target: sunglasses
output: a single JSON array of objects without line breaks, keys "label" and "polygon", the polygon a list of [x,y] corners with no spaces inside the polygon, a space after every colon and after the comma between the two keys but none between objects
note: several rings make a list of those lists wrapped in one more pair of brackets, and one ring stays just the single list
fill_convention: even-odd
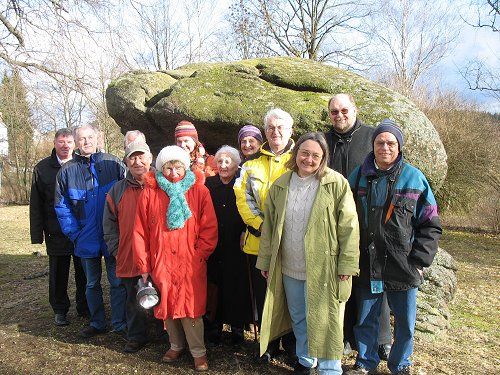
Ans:
[{"label": "sunglasses", "polygon": [[331,110],[330,112],[333,116],[337,116],[340,113],[345,114],[343,115],[347,114],[352,107],[348,107],[350,108],[344,108],[339,111],[340,110]]}]

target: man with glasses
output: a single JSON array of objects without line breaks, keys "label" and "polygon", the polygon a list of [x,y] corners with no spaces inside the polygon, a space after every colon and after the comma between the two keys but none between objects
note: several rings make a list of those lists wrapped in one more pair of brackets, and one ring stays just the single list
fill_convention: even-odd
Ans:
[{"label": "man with glasses", "polygon": [[[375,128],[363,124],[357,117],[357,108],[352,95],[340,93],[331,97],[328,104],[329,116],[333,128],[324,134],[330,151],[329,166],[347,178],[356,167],[362,164],[366,156],[372,149],[371,139]],[[344,324],[344,354],[349,354],[354,346],[354,337],[353,328],[356,323],[357,313],[355,297],[355,290],[346,304]],[[382,360],[387,360],[391,347],[390,311],[386,301],[384,301],[380,318],[379,347],[379,355]]]},{"label": "man with glasses", "polygon": [[[234,185],[237,206],[240,214],[247,227],[244,239],[243,250],[247,255],[250,263],[252,283],[259,324],[262,317],[262,312],[267,284],[265,279],[261,275],[259,270],[255,268],[260,242],[261,228],[264,217],[264,203],[270,187],[277,178],[287,171],[285,164],[290,158],[294,143],[291,138],[292,132],[293,120],[290,114],[278,108],[270,110],[264,117],[264,128],[267,141],[260,147],[260,151],[253,155],[243,164],[240,175]],[[291,360],[295,360],[295,339],[293,332],[283,336],[283,345]],[[262,361],[269,361],[279,353],[279,338],[269,343],[266,353],[261,357]]]},{"label": "man with glasses", "polygon": [[423,282],[423,267],[430,267],[437,250],[442,231],[435,199],[429,184],[422,172],[404,161],[402,153],[404,138],[400,128],[391,120],[385,118],[375,130],[371,139],[373,150],[366,158],[363,164],[350,175],[349,182],[354,193],[360,228],[360,274],[355,287],[359,311],[357,323],[354,330],[358,353],[355,366],[345,374],[360,375],[377,373],[377,367],[379,363],[377,336],[379,325],[379,317],[384,291],[394,316],[394,341],[389,356],[387,365],[392,374],[401,375],[411,375],[411,362],[409,358],[413,352],[413,338],[416,319],[416,298],[419,285]]}]

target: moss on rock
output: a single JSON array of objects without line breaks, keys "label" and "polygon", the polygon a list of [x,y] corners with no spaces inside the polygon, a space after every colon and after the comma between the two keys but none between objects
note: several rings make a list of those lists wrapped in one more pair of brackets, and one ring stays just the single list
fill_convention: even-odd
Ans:
[{"label": "moss on rock", "polygon": [[328,116],[327,101],[333,93],[346,92],[355,96],[360,119],[369,125],[376,126],[385,116],[394,119],[402,128],[406,138],[405,157],[424,172],[435,189],[440,187],[445,177],[447,168],[445,150],[434,127],[421,111],[408,99],[393,91],[353,73],[309,60],[285,57],[277,57],[224,63],[190,64],[175,70],[156,72],[129,72],[114,80],[107,89],[106,98],[109,112],[124,132],[133,129],[140,129],[145,132],[153,151],[157,152],[164,146],[172,143],[174,126],[182,119],[190,120],[196,125],[201,139],[209,151],[213,151],[222,144],[236,144],[237,133],[242,124],[249,121],[261,127],[264,114],[273,107],[279,107],[290,113],[294,119],[295,137],[308,131],[323,131],[330,127]]}]

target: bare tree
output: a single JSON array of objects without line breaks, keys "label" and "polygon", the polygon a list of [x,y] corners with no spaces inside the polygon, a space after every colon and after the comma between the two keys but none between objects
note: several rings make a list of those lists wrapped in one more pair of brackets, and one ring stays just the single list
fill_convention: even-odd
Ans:
[{"label": "bare tree", "polygon": [[217,42],[215,40],[218,34],[218,16],[216,12],[218,11],[217,2],[213,0],[192,0],[188,3],[184,4],[184,12],[186,16],[186,24],[187,54],[186,59],[188,63],[205,61],[209,61],[215,57],[214,46]]},{"label": "bare tree", "polygon": [[[500,53],[495,50],[495,60],[490,62],[477,58],[469,61],[460,71],[461,74],[466,81],[470,89],[480,91],[489,96],[494,98],[500,102],[500,76],[498,72],[500,71]],[[500,19],[500,0],[487,0],[483,3],[475,3],[471,6],[476,10],[475,15],[476,19],[472,22],[466,21],[470,26],[489,29],[493,32],[493,37],[500,38],[500,31],[499,27]]]},{"label": "bare tree", "polygon": [[372,30],[378,41],[379,60],[386,60],[388,68],[383,69],[381,80],[385,83],[399,91],[406,96],[410,96],[419,80],[447,55],[458,36],[458,28],[455,23],[456,17],[446,2],[440,2],[432,0],[382,0],[380,10],[372,20]]},{"label": "bare tree", "polygon": [[107,2],[99,0],[72,0],[68,1],[60,0],[46,0],[30,1],[10,0],[5,2],[0,11],[0,58],[9,65],[25,69],[31,72],[41,71],[55,78],[65,73],[57,70],[49,64],[51,47],[60,42],[64,44],[74,38],[75,33],[85,33],[89,35],[95,31],[81,21],[85,19],[81,14],[92,15],[94,20],[98,17],[102,8]]},{"label": "bare tree", "polygon": [[148,5],[132,0],[131,5],[136,12],[138,19],[137,30],[148,49],[139,53],[140,61],[135,60],[142,66],[147,67],[153,65],[155,69],[171,69],[176,67],[180,58],[179,54],[185,49],[187,43],[182,40],[182,34],[181,23],[179,19],[175,17],[177,2],[166,1],[160,0]]},{"label": "bare tree", "polygon": [[[330,61],[340,62],[346,57],[357,60],[356,53],[361,45],[365,45],[362,20],[370,14],[370,7],[362,2],[356,2],[349,0],[278,0],[274,1],[262,0],[238,0],[240,8],[264,25],[266,34],[273,42],[264,46],[269,54],[294,56],[319,61]],[[236,28],[241,22],[241,17],[235,17],[234,21]],[[246,36],[252,36],[251,32]]]}]

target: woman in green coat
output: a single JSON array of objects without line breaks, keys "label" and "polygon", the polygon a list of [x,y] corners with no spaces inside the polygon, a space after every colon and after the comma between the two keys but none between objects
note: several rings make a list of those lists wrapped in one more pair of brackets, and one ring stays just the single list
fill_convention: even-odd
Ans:
[{"label": "woman in green coat", "polygon": [[325,139],[320,133],[307,133],[298,140],[287,166],[291,171],[278,178],[271,187],[265,203],[260,247],[256,266],[268,281],[260,339],[261,355],[265,350],[269,341],[293,329],[297,340],[296,349],[298,360],[295,366],[295,373],[309,374],[309,369],[317,365],[321,375],[342,374],[341,361],[343,350],[343,322],[345,303],[350,295],[353,275],[357,275],[359,270],[359,229],[355,205],[348,182],[342,175],[326,167],[329,152]]}]

